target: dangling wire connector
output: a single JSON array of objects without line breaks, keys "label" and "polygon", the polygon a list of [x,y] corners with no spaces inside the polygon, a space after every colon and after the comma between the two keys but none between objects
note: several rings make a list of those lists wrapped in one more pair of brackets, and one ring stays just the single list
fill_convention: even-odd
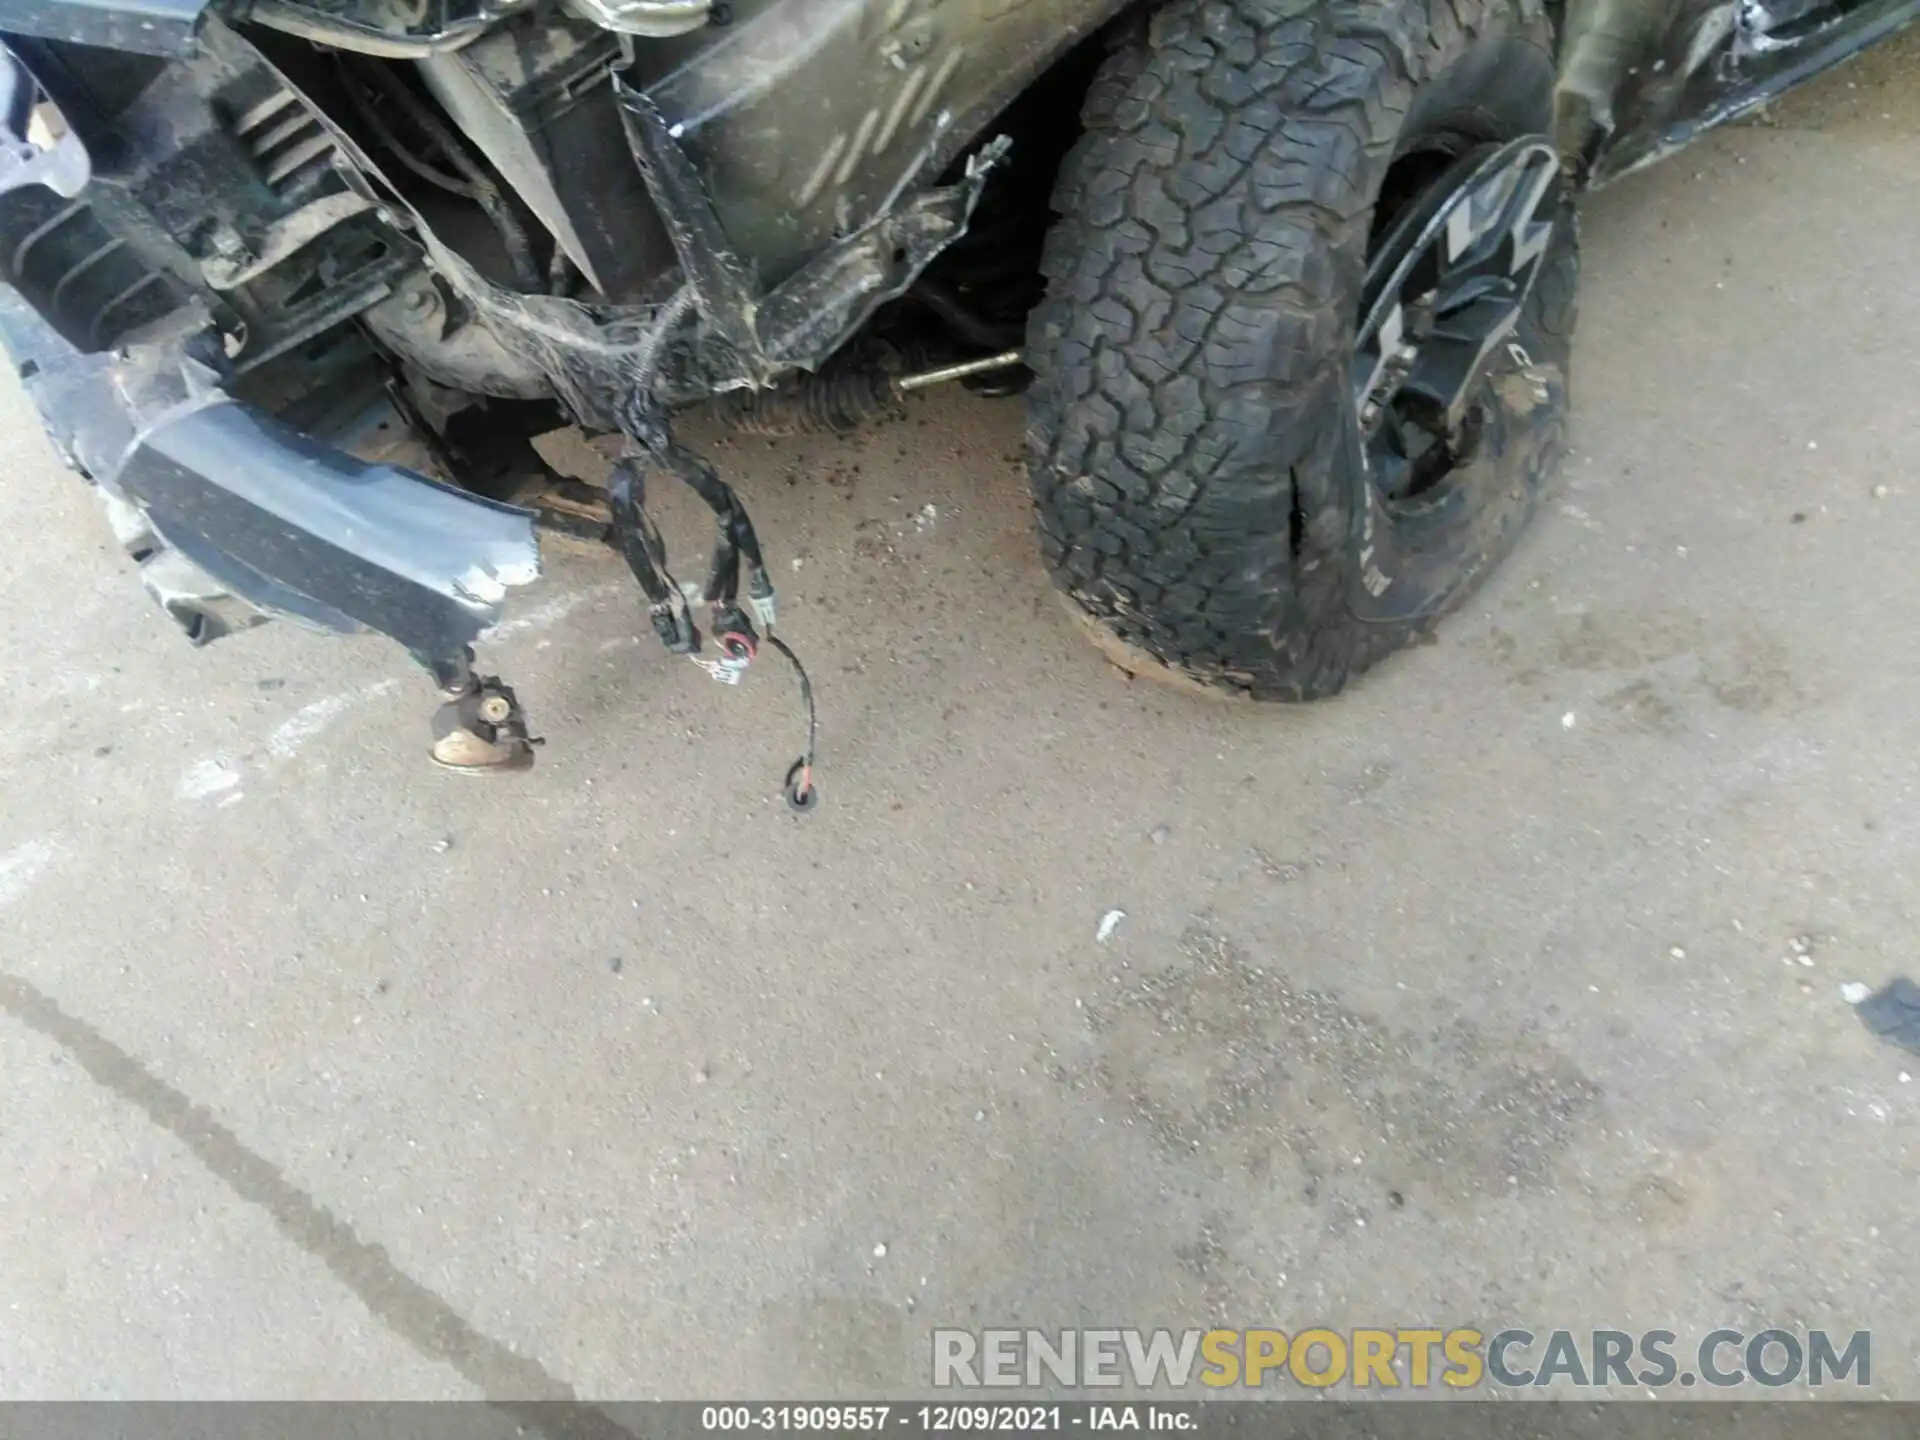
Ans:
[{"label": "dangling wire connector", "polygon": [[806,739],[804,752],[788,770],[785,781],[785,799],[790,809],[799,814],[807,813],[817,806],[819,795],[812,774],[817,727],[815,706],[809,677],[794,651],[779,636],[769,634],[765,640],[785,657],[796,674],[806,718]]},{"label": "dangling wire connector", "polygon": [[[609,488],[614,532],[625,558],[647,597],[653,624],[670,651],[687,654],[717,681],[737,686],[756,656],[762,638],[784,656],[797,675],[808,729],[805,751],[787,772],[784,788],[787,805],[798,814],[813,810],[819,801],[812,775],[817,722],[810,680],[792,648],[772,632],[776,616],[775,593],[752,521],[735,491],[701,457],[683,448],[673,437],[668,416],[651,394],[651,379],[671,333],[697,308],[692,288],[683,286],[656,316],[634,362],[636,383],[620,407],[619,420],[632,450],[615,465]],[[706,585],[699,593],[712,608],[711,626],[718,657],[704,658],[684,593],[667,568],[664,542],[645,509],[641,459],[685,482],[716,516],[716,545]],[[737,605],[742,565],[746,569],[748,614]]]},{"label": "dangling wire connector", "polygon": [[763,567],[752,569],[749,578],[748,603],[754,618],[764,632],[771,633],[776,621],[776,605],[775,594],[770,578]]}]

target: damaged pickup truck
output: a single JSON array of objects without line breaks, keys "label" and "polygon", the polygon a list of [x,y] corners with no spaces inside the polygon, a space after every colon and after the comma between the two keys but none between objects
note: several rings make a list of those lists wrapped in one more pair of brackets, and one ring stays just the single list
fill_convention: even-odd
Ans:
[{"label": "damaged pickup truck", "polygon": [[[60,454],[98,493],[144,584],[197,645],[274,615],[339,633],[375,629],[407,648],[439,687],[432,756],[470,773],[523,767],[534,743],[512,687],[476,671],[474,643],[538,567],[541,526],[608,543],[626,562],[661,643],[731,680],[768,646],[793,664],[807,708],[807,746],[786,777],[789,804],[813,805],[811,689],[776,627],[775,589],[748,509],[725,478],[673,434],[688,407],[717,405],[760,433],[849,427],[892,411],[905,393],[944,380],[1023,399],[1045,563],[1120,661],[1268,700],[1321,697],[1435,623],[1509,548],[1561,455],[1576,268],[1574,197],[1895,31],[1920,0],[499,0],[0,0],[0,335]],[[647,509],[647,485],[683,481],[714,511],[717,539],[704,583],[681,585]],[[530,442],[569,423],[619,445],[605,489],[554,473]]]}]

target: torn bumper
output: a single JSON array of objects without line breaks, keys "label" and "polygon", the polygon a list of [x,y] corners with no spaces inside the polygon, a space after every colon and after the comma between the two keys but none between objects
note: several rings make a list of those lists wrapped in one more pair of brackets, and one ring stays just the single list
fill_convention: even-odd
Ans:
[{"label": "torn bumper", "polygon": [[366,463],[296,432],[223,393],[183,340],[162,341],[105,354],[84,354],[58,335],[13,291],[0,286],[0,337],[63,458],[99,489],[114,527],[149,590],[197,644],[277,615],[331,633],[378,630],[427,660],[455,657],[498,617],[507,588],[536,579],[540,562],[532,513],[471,496],[392,465]]},{"label": "torn bumper", "polygon": [[[0,338],[55,444],[70,466],[96,485],[150,592],[198,644],[276,614],[334,632],[379,630],[430,662],[454,659],[498,616],[506,588],[536,579],[540,565],[532,513],[479,499],[391,465],[365,463],[300,434],[220,390],[206,319],[190,301],[133,329],[143,340],[107,348],[98,331],[134,294],[165,293],[144,276],[123,293],[103,298],[88,325],[61,324],[43,306],[108,269],[125,246],[102,230],[97,248],[47,272],[39,242],[86,215],[93,159],[19,57],[0,43]],[[196,8],[182,0],[167,0],[176,11]]]}]

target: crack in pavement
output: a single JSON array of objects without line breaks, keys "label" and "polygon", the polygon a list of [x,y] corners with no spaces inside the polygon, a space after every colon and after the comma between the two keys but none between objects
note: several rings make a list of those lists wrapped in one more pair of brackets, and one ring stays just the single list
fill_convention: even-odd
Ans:
[{"label": "crack in pavement", "polygon": [[447,1364],[491,1401],[558,1440],[633,1440],[630,1432],[593,1406],[579,1402],[572,1387],[533,1360],[478,1330],[439,1296],[395,1266],[384,1247],[361,1240],[351,1226],[295,1186],[272,1163],[246,1146],[232,1131],[92,1025],[67,1013],[49,996],[23,977],[0,971],[0,1009],[63,1048],[96,1083],[132,1105],[178,1139],[213,1174],[241,1198],[263,1209],[279,1231],[327,1267],[382,1323],[426,1357]]}]

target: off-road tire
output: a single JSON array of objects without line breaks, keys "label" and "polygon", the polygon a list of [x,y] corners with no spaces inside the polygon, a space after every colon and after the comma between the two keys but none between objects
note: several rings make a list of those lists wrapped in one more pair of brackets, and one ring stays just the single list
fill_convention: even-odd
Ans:
[{"label": "off-road tire", "polygon": [[1097,75],[1083,107],[1084,134],[1061,167],[1043,265],[1049,292],[1030,317],[1029,463],[1046,561],[1056,582],[1124,647],[1204,683],[1270,700],[1319,698],[1428,629],[1510,549],[1562,455],[1576,260],[1571,216],[1564,217],[1514,337],[1517,372],[1497,379],[1495,441],[1462,470],[1445,504],[1387,507],[1375,494],[1362,461],[1349,376],[1376,200],[1391,163],[1444,123],[1496,142],[1551,129],[1551,28],[1535,0],[1176,0],[1124,35]]}]

